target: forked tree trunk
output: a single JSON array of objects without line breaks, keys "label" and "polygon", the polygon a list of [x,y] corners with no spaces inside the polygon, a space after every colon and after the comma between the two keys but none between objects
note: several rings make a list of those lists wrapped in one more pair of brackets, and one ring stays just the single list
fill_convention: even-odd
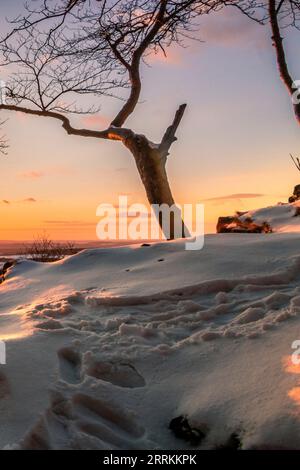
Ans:
[{"label": "forked tree trunk", "polygon": [[[112,125],[107,130],[99,131],[74,128],[66,116],[52,111],[36,110],[13,105],[0,105],[0,109],[14,111],[37,116],[50,117],[57,119],[62,123],[62,126],[69,135],[74,135],[120,141],[129,149],[134,158],[143,184],[145,188],[148,200],[151,205],[166,205],[171,208],[174,204],[174,201],[168,180],[166,170],[166,163],[170,147],[177,140],[175,134],[183,116],[187,104],[181,104],[175,114],[173,122],[167,129],[160,144],[153,144],[143,135],[135,134],[132,130]],[[165,235],[168,239],[172,239],[180,237],[184,238],[190,236],[189,232],[184,223],[181,212],[178,207],[174,216],[174,212],[170,211],[169,230],[165,234],[163,221],[160,213],[158,214],[159,224]]]},{"label": "forked tree trunk", "polygon": [[[137,168],[146,192],[148,200],[151,205],[155,204],[160,205],[165,204],[170,207],[175,204],[168,180],[166,170],[166,158],[160,148],[152,143],[143,135],[134,135],[126,140],[125,144],[132,154],[135,160]],[[174,217],[174,213],[170,211],[169,229],[169,233],[165,233],[161,213],[159,213],[158,222],[167,239],[173,239],[179,236],[177,220],[180,216],[179,226],[180,236],[183,238],[189,234],[184,224],[181,213]]]}]

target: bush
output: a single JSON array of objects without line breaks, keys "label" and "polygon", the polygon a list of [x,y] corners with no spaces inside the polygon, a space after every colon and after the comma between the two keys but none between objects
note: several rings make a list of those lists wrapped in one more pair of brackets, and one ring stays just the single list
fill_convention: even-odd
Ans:
[{"label": "bush", "polygon": [[78,252],[79,250],[75,248],[74,244],[70,242],[60,243],[53,242],[47,235],[39,235],[31,244],[25,245],[22,255],[28,259],[33,261],[42,262],[54,262],[63,259],[65,256],[74,254]]}]

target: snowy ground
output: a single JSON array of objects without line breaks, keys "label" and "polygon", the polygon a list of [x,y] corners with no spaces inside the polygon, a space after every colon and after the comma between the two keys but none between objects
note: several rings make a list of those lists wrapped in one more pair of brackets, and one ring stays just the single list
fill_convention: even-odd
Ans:
[{"label": "snowy ground", "polygon": [[254,222],[259,225],[266,223],[269,225],[273,232],[284,233],[299,232],[300,228],[300,201],[297,201],[293,203],[279,203],[276,205],[249,211],[244,213],[239,218],[242,222],[250,218]]},{"label": "snowy ground", "polygon": [[39,264],[25,260],[11,270],[7,280],[0,287],[0,336],[7,341],[7,365],[0,366],[0,446],[6,448],[161,449],[192,448],[188,443],[175,437],[168,428],[171,419],[184,414],[193,426],[204,431],[206,437],[199,448],[214,448],[225,444],[232,433],[237,433],[243,448],[300,448],[300,367],[291,364],[292,342],[300,337],[300,234],[247,235],[231,234],[206,236],[204,249],[200,251],[185,251],[181,241],[153,245],[117,248],[87,250],[54,264]]}]

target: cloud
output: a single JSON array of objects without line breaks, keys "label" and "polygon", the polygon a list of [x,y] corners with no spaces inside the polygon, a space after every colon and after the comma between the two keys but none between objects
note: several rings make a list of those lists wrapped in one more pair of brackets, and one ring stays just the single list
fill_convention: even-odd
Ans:
[{"label": "cloud", "polygon": [[19,202],[24,202],[35,203],[38,201],[34,198],[31,197],[27,198]]},{"label": "cloud", "polygon": [[20,179],[37,180],[44,177],[51,176],[68,176],[72,174],[74,174],[74,170],[66,167],[64,166],[55,166],[51,167],[48,167],[42,170],[31,170],[22,172],[18,175]]},{"label": "cloud", "polygon": [[150,64],[155,64],[155,63],[171,65],[178,65],[182,63],[182,57],[183,59],[182,50],[184,49],[174,46],[176,47],[171,47],[167,48],[165,56],[164,52],[160,49],[156,51],[151,51],[151,53],[146,57],[146,61]]},{"label": "cloud", "polygon": [[269,42],[265,28],[251,20],[236,9],[232,8],[227,8],[217,13],[207,16],[200,24],[199,35],[200,38],[210,44],[222,45],[227,46],[244,47],[248,45],[252,47],[254,45],[260,48],[268,47]]},{"label": "cloud", "polygon": [[203,200],[204,202],[223,201],[241,199],[249,199],[263,197],[265,196],[265,194],[255,193],[235,193],[237,194],[232,194],[223,196],[219,196],[205,199]]},{"label": "cloud", "polygon": [[90,115],[83,118],[83,124],[88,127],[88,126],[95,127],[102,129],[104,128],[104,129],[108,127],[110,123],[111,119],[109,117],[96,114],[98,115]]},{"label": "cloud", "polygon": [[95,222],[90,222],[78,220],[46,220],[42,222],[47,225],[51,225],[53,227],[57,227],[61,228],[66,227],[81,227],[96,226]]},{"label": "cloud", "polygon": [[36,171],[32,170],[33,171],[24,172],[19,175],[21,178],[28,179],[38,179],[44,176],[44,173],[40,171]]},{"label": "cloud", "polygon": [[2,201],[3,204],[8,205],[14,204],[27,203],[35,203],[38,201],[34,198],[32,197],[28,197],[21,200],[17,200],[13,201],[4,199]]},{"label": "cloud", "polygon": [[[199,53],[199,41],[205,42],[208,46],[211,45],[242,48],[255,46],[259,49],[264,49],[269,47],[270,43],[269,32],[267,28],[250,19],[236,8],[225,8],[213,14],[207,15],[200,17],[199,31],[191,35],[195,40],[186,38],[186,43],[192,51]],[[156,52],[152,50],[146,58],[146,63],[152,64],[181,65],[183,64],[186,53],[184,48],[175,45],[166,49],[166,56],[160,48]]]},{"label": "cloud", "polygon": [[120,168],[116,168],[115,171],[118,172],[123,172],[128,171],[128,168],[124,167],[118,167]]},{"label": "cloud", "polygon": [[17,112],[16,114],[15,112],[15,118],[19,121],[23,122],[28,120],[30,119],[29,115],[21,112]]}]

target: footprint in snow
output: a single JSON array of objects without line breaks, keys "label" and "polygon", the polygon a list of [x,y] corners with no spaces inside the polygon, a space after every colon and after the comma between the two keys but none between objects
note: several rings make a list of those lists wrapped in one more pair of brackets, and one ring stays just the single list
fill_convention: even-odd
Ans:
[{"label": "footprint in snow", "polygon": [[133,388],[144,387],[146,383],[144,379],[140,373],[136,370],[134,366],[128,363],[111,362],[107,362],[95,360],[91,360],[86,369],[86,373],[91,376],[98,379],[103,380],[117,386],[127,388]]},{"label": "footprint in snow", "polygon": [[37,329],[46,330],[55,330],[62,329],[63,327],[63,326],[59,321],[52,319],[47,320],[49,321],[44,321],[37,324],[36,327]]},{"label": "footprint in snow", "polygon": [[88,395],[81,393],[73,395],[72,400],[76,425],[82,432],[96,438],[114,448],[123,449],[137,449],[140,447],[137,441],[144,435],[145,431],[142,427],[135,422],[134,418],[119,407],[119,405],[113,405],[100,399],[96,399]]},{"label": "footprint in snow", "polygon": [[66,382],[73,384],[79,383],[81,380],[81,356],[76,350],[71,347],[64,347],[59,350],[58,353],[60,374],[63,380]]}]

